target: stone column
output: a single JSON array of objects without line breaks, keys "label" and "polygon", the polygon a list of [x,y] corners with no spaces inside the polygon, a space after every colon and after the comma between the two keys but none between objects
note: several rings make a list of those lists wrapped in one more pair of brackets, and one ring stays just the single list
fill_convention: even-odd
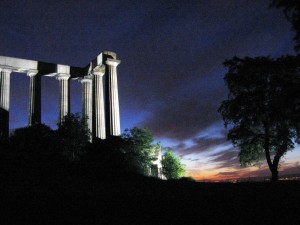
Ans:
[{"label": "stone column", "polygon": [[107,85],[106,88],[108,88],[108,94],[107,98],[108,102],[108,110],[107,108],[109,118],[108,119],[109,124],[107,124],[108,128],[108,131],[111,136],[120,136],[120,124],[119,103],[118,92],[117,71],[117,67],[120,63],[121,61],[120,60],[112,59],[108,58],[105,63],[108,67],[107,81]]},{"label": "stone column", "polygon": [[82,115],[86,120],[87,125],[91,133],[93,133],[92,126],[92,121],[93,117],[92,110],[92,76],[85,76],[85,77],[80,80],[80,81],[82,84]]},{"label": "stone column", "polygon": [[103,80],[103,76],[105,72],[105,67],[103,66],[101,67],[95,68],[93,71],[94,78],[95,106],[95,137],[98,138],[102,139],[106,139],[105,117],[104,102]]},{"label": "stone column", "polygon": [[57,78],[59,81],[60,96],[59,115],[59,122],[60,124],[63,122],[64,118],[64,116],[68,115],[70,110],[70,106],[69,89],[69,81],[70,75],[68,74],[59,74],[58,73]]},{"label": "stone column", "polygon": [[10,75],[12,71],[13,70],[5,69],[1,69],[0,67],[0,137],[7,138],[9,135],[9,115],[10,97]]},{"label": "stone column", "polygon": [[37,123],[40,124],[41,122],[41,78],[38,74],[38,71],[30,71],[26,74],[30,77],[29,99],[29,120],[28,125],[30,126]]}]

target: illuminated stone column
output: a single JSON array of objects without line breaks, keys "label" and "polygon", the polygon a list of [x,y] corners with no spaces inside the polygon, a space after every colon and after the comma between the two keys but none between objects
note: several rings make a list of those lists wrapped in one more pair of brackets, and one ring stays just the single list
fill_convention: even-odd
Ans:
[{"label": "illuminated stone column", "polygon": [[105,67],[103,66],[101,67],[95,68],[93,71],[94,78],[95,104],[95,137],[102,139],[106,138],[105,118],[104,101],[103,81],[103,76],[105,72]]},{"label": "illuminated stone column", "polygon": [[70,75],[68,74],[59,74],[58,73],[57,78],[59,81],[60,98],[59,113],[59,122],[62,123],[65,116],[69,114],[70,105],[69,90],[69,81]]},{"label": "illuminated stone column", "polygon": [[93,117],[92,110],[92,76],[85,76],[85,77],[80,80],[80,81],[82,84],[82,112],[83,118],[87,119],[86,120],[87,125],[91,133],[93,132],[92,127],[92,121]]},{"label": "illuminated stone column", "polygon": [[0,136],[6,138],[8,137],[9,133],[9,115],[10,97],[10,75],[12,71],[8,69],[1,69],[0,67]]},{"label": "illuminated stone column", "polygon": [[120,63],[121,61],[120,60],[112,59],[108,58],[105,63],[108,67],[107,81],[108,95],[107,97],[108,101],[108,110],[107,108],[109,119],[108,117],[109,123],[108,125],[107,123],[109,135],[114,136],[120,136],[120,122],[119,103],[118,92],[117,71],[117,67]]},{"label": "illuminated stone column", "polygon": [[30,79],[29,96],[29,120],[28,125],[30,126],[37,123],[40,124],[41,122],[41,78],[38,74],[38,71],[30,71],[26,74],[28,75]]}]

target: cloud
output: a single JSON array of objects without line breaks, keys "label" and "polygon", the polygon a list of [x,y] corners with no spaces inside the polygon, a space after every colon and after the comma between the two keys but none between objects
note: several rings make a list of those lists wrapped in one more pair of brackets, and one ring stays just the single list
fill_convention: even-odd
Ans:
[{"label": "cloud", "polygon": [[283,170],[279,170],[279,177],[280,175],[291,174],[300,174],[300,166],[296,165],[296,166],[287,167],[282,169]]},{"label": "cloud", "polygon": [[227,141],[225,137],[223,135],[223,128],[221,131],[220,129],[208,131],[211,129],[209,128],[205,136],[202,136],[202,134],[198,137],[179,142],[176,145],[162,146],[166,149],[171,149],[178,155],[182,158],[185,157],[186,160],[188,160],[190,154],[194,154],[205,153],[219,149],[218,151],[226,149],[231,145],[229,141]]},{"label": "cloud", "polygon": [[180,103],[177,102],[168,104],[155,110],[152,116],[145,121],[144,120],[143,126],[147,127],[153,132],[156,137],[166,137],[172,139],[180,140],[184,140],[190,138],[194,136],[202,130],[208,127],[220,118],[216,111],[216,107],[212,104],[207,103],[196,98],[192,99],[189,99]]},{"label": "cloud", "polygon": [[218,162],[218,166],[216,166],[216,169],[221,168],[229,168],[240,169],[240,164],[238,156],[238,151],[237,149],[232,147],[233,148],[231,148],[227,150],[215,153],[209,156],[214,158],[210,161],[217,164]]},{"label": "cloud", "polygon": [[185,160],[193,162],[199,161],[201,159],[195,158],[186,158]]},{"label": "cloud", "polygon": [[239,172],[235,171],[233,172],[220,172],[215,176],[228,177],[238,177],[239,176]]},{"label": "cloud", "polygon": [[[249,55],[272,54],[282,47],[277,45],[283,37],[282,24],[288,22],[274,23],[274,15],[280,13],[262,7],[259,1],[252,2],[251,8],[246,0],[243,4],[217,2],[202,4],[188,8],[189,14],[181,17],[175,6],[167,15],[162,15],[164,8],[170,6],[165,3],[157,13],[156,8],[140,26],[147,27],[147,32],[143,29],[138,30],[134,39],[133,44],[136,48],[143,49],[136,52],[130,52],[126,53],[128,64],[136,65],[127,69],[133,82],[130,84],[126,83],[127,87],[126,98],[137,100],[133,103],[128,101],[127,106],[139,107],[152,113],[140,124],[149,128],[158,137],[164,137],[176,140],[183,140],[193,137],[221,118],[217,111],[221,101],[225,99],[227,92],[222,79],[225,73],[222,63],[225,59],[230,58],[237,54],[242,56]],[[155,18],[161,18],[156,25],[152,23]],[[264,15],[264,20],[259,19]],[[286,28],[287,33],[290,28]]]}]

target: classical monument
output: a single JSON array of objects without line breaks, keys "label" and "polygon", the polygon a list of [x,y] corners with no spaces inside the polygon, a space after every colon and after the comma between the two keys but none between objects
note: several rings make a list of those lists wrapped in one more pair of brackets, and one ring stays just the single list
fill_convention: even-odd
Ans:
[{"label": "classical monument", "polygon": [[88,127],[92,134],[91,140],[94,140],[95,138],[104,139],[108,136],[120,136],[120,119],[117,74],[117,66],[121,63],[114,52],[105,51],[100,54],[87,65],[86,67],[82,68],[65,65],[8,57],[4,56],[0,56],[0,135],[7,138],[9,134],[9,116],[10,94],[10,75],[12,72],[25,73],[30,77],[29,100],[29,115],[28,126],[37,123],[41,123],[41,77],[46,76],[55,77],[58,81],[60,94],[59,103],[59,123],[63,122],[64,116],[68,115],[70,111],[70,79],[78,79],[82,84],[82,115],[86,118]]}]

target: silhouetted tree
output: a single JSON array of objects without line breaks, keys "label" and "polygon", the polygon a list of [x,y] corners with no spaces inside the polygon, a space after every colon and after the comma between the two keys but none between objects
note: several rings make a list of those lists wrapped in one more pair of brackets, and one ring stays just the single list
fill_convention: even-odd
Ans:
[{"label": "silhouetted tree", "polygon": [[13,149],[18,149],[18,151],[25,151],[29,152],[42,151],[43,148],[48,147],[53,138],[54,131],[48,126],[43,124],[33,124],[35,125],[20,128],[16,129],[10,137],[9,139],[11,147],[15,148]]},{"label": "silhouetted tree", "polygon": [[[6,137],[2,134],[1,133],[0,131],[0,143],[1,149],[2,151],[7,149],[8,145],[8,138]],[[1,155],[1,151],[0,153]]]},{"label": "silhouetted tree", "polygon": [[256,164],[261,161],[264,154],[266,159],[274,181],[278,179],[278,167],[280,159],[286,152],[294,147],[294,140],[299,144],[300,110],[300,79],[297,66],[298,64],[296,57],[285,57],[274,60],[270,58],[263,57],[242,59],[235,57],[233,59],[225,61],[224,64],[229,69],[224,78],[229,91],[228,99],[222,102],[219,112],[222,114],[225,126],[230,128],[228,135],[228,139],[232,141],[235,146],[239,147],[240,151],[239,155],[241,166]]},{"label": "silhouetted tree", "polygon": [[127,163],[125,159],[125,154],[123,150],[126,144],[124,140],[120,137],[115,137],[113,138],[108,138],[104,140],[97,139],[90,145],[86,149],[86,155],[82,158],[82,162],[89,167],[94,167],[91,169],[96,170],[104,176],[122,176],[122,174],[128,172],[128,168]]},{"label": "silhouetted tree", "polygon": [[296,33],[294,40],[295,40],[296,44],[296,49],[299,53],[300,47],[300,1],[298,0],[271,0],[271,6],[277,7],[278,8],[282,8],[288,21],[291,22],[293,29]]},{"label": "silhouetted tree", "polygon": [[154,140],[151,133],[147,129],[143,129],[135,127],[129,130],[127,128],[122,135],[122,139],[125,141],[122,150],[124,152],[127,163],[131,166],[133,170],[139,173],[147,175],[149,174],[149,170],[154,160],[157,160],[160,148],[159,144],[153,144]]},{"label": "silhouetted tree", "polygon": [[56,142],[54,132],[50,127],[43,124],[34,124],[34,125],[26,127],[16,129],[10,137],[9,140],[9,150],[5,153],[7,161],[13,162],[19,166],[23,165],[27,167],[34,166],[41,166],[58,160],[59,154],[56,148]]},{"label": "silhouetted tree", "polygon": [[70,114],[64,117],[62,124],[58,124],[58,128],[56,132],[57,137],[59,144],[59,148],[61,149],[62,153],[68,160],[73,161],[77,161],[86,153],[85,149],[90,142],[90,132],[87,126],[85,118],[81,118],[79,113],[74,114]]},{"label": "silhouetted tree", "polygon": [[185,168],[183,164],[181,163],[180,158],[176,157],[171,150],[167,150],[163,156],[162,161],[162,172],[164,176],[168,179],[178,179],[184,176],[185,172]]}]

